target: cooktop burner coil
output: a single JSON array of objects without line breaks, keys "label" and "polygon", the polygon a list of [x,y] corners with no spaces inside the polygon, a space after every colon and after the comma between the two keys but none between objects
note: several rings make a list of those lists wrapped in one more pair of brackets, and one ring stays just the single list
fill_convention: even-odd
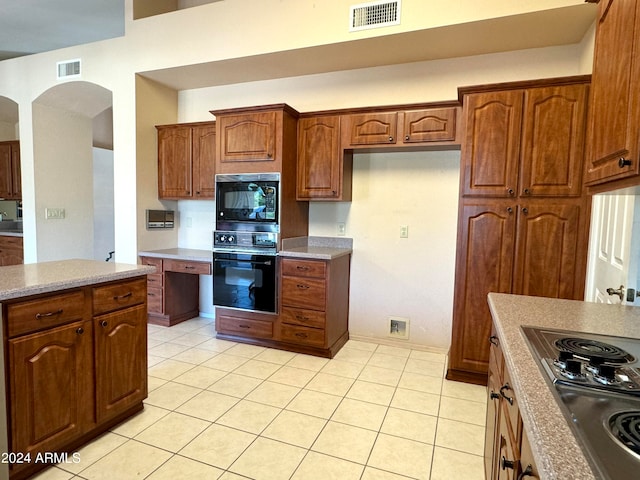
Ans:
[{"label": "cooktop burner coil", "polygon": [[610,433],[619,443],[637,455],[640,455],[640,411],[622,411],[611,416],[608,421]]},{"label": "cooktop burner coil", "polygon": [[632,355],[620,348],[597,340],[572,337],[566,337],[555,340],[555,345],[559,350],[569,352],[579,357],[598,363],[604,363],[604,362],[616,364],[632,363],[636,360]]}]

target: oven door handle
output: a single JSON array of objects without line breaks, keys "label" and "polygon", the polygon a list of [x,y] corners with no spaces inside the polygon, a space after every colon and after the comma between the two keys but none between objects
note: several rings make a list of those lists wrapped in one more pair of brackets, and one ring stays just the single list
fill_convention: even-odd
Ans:
[{"label": "oven door handle", "polygon": [[218,259],[214,259],[214,262],[227,262],[242,263],[254,265],[262,265],[269,266],[273,265],[271,260],[263,261],[256,261],[242,260]]}]

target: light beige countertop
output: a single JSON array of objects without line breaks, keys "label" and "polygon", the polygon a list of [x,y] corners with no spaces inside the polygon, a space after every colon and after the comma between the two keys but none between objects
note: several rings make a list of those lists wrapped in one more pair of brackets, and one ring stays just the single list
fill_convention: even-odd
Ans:
[{"label": "light beige countertop", "polygon": [[134,265],[119,263],[90,260],[73,259],[57,261],[0,267],[0,301],[57,291],[72,288],[135,277],[155,272],[155,267],[143,265]]},{"label": "light beige countertop", "polygon": [[4,231],[0,230],[0,236],[8,236],[19,237],[23,237],[23,232],[11,231]]},{"label": "light beige countertop", "polygon": [[205,250],[181,248],[171,248],[167,249],[147,251],[139,251],[138,256],[161,258],[169,258],[179,260],[185,260],[212,263],[212,250]]},{"label": "light beige countertop", "polygon": [[521,326],[533,326],[580,332],[587,332],[635,338],[640,338],[640,308],[627,306],[600,304],[586,302],[490,293],[489,302],[501,347],[504,353],[506,365],[510,373],[521,414],[525,431],[530,441],[535,461],[540,473],[540,478],[562,480],[573,478],[584,480],[596,479],[545,378],[539,369],[538,362],[533,356],[522,333]]},{"label": "light beige countertop", "polygon": [[353,250],[353,239],[344,237],[324,237],[313,236],[309,237],[295,237],[282,240],[282,248],[278,253],[279,256],[285,257],[308,258],[313,259],[330,260],[345,255],[351,254]]}]

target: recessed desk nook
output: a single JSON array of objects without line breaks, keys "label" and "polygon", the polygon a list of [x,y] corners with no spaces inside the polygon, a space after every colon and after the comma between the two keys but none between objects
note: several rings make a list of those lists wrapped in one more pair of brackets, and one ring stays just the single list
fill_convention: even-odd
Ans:
[{"label": "recessed desk nook", "polygon": [[212,275],[212,251],[204,250],[177,248],[168,249],[139,252],[142,264],[156,267],[156,273],[149,275],[147,279],[148,315],[148,323],[166,326],[171,326],[199,315],[199,275]]}]

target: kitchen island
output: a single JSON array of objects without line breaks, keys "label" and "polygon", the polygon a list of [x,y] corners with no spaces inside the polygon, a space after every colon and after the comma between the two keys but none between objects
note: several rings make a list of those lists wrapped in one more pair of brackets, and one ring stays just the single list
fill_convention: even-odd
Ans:
[{"label": "kitchen island", "polygon": [[489,297],[489,305],[493,316],[495,335],[504,356],[505,365],[522,420],[523,436],[527,438],[541,479],[558,479],[579,478],[583,480],[596,480],[598,476],[591,467],[577,439],[569,425],[550,387],[530,349],[521,330],[521,325],[579,332],[586,332],[633,338],[640,338],[640,309],[635,307],[591,303],[576,301],[491,293]]},{"label": "kitchen island", "polygon": [[155,271],[154,267],[85,260],[67,260],[32,264],[0,267],[0,319],[3,334],[0,350],[4,368],[0,369],[0,433],[0,451],[14,464],[0,463],[0,480],[26,478],[48,465],[38,455],[71,452],[102,432],[142,409],[147,393],[146,322],[146,275]]}]

